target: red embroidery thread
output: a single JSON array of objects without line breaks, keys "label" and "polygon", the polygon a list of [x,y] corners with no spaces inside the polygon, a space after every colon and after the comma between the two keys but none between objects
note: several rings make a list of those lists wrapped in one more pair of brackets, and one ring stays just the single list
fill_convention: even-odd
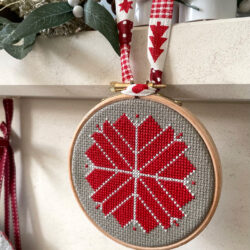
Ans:
[{"label": "red embroidery thread", "polygon": [[144,84],[136,84],[132,89],[133,92],[136,93],[140,93],[142,91],[146,89],[148,89],[148,85]]},{"label": "red embroidery thread", "polygon": [[113,215],[122,227],[132,223],[134,229],[135,225],[139,225],[143,231],[148,233],[159,225],[165,230],[167,229],[185,216],[182,207],[195,198],[186,184],[186,179],[195,172],[195,168],[186,157],[185,153],[188,147],[182,140],[177,138],[171,125],[163,130],[151,115],[143,120],[140,124],[132,122],[130,118],[124,113],[121,117],[112,124],[107,119],[103,124],[101,129],[91,135],[95,143],[86,151],[86,155],[91,163],[91,170],[85,178],[94,190],[90,197],[93,201],[97,202],[105,216]]}]

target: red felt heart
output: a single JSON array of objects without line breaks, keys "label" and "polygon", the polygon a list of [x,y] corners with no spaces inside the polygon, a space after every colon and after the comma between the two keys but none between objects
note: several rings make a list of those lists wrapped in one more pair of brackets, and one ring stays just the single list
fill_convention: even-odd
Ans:
[{"label": "red felt heart", "polygon": [[133,92],[137,94],[138,93],[139,93],[144,90],[147,89],[148,89],[148,85],[144,84],[136,84],[132,89]]}]

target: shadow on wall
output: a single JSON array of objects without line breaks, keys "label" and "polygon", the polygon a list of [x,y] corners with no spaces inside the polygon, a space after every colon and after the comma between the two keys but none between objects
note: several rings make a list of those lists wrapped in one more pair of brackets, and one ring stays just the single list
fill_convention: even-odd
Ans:
[{"label": "shadow on wall", "polygon": [[223,183],[221,197],[217,210],[211,222],[202,234],[197,239],[202,238],[206,243],[207,249],[238,249],[245,250],[249,249],[250,241],[250,222],[249,218],[250,208],[249,192],[250,188],[250,182],[249,180],[250,172],[249,164],[250,160],[250,104],[213,103],[187,103],[185,106],[189,108],[193,113],[197,115],[206,126],[208,130],[211,134],[217,146],[221,158]]}]

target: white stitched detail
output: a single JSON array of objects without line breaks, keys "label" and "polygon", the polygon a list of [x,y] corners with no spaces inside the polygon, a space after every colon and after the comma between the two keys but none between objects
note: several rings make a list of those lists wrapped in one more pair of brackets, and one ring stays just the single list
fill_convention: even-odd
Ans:
[{"label": "white stitched detail", "polygon": [[131,177],[124,182],[114,191],[103,200],[102,204],[103,204],[115,194],[123,187],[130,181],[131,181],[132,177]]},{"label": "white stitched detail", "polygon": [[169,125],[163,130],[162,130],[155,136],[147,143],[140,149],[138,153],[140,153],[146,148],[153,142],[163,133],[167,130],[169,130],[167,129],[171,126]]},{"label": "white stitched detail", "polygon": [[159,205],[162,209],[167,215],[167,216],[171,217],[171,215],[169,213],[164,207],[159,200],[152,191],[142,179],[139,179],[151,195],[154,199]]},{"label": "white stitched detail", "polygon": [[180,218],[171,217],[170,221],[171,227],[174,223],[175,220],[177,222],[179,219]]},{"label": "white stitched detail", "polygon": [[148,174],[140,173],[140,176],[151,178],[158,180],[162,180],[167,181],[177,182],[184,183],[184,181],[180,179],[171,178],[167,177],[162,177],[157,175],[159,174],[153,175]]},{"label": "white stitched detail", "polygon": [[132,119],[127,115],[129,114],[125,114],[125,115],[132,124],[133,126],[134,124],[134,123]]},{"label": "white stitched detail", "polygon": [[123,136],[118,130],[118,129],[113,126],[113,124],[110,124],[111,126],[116,132],[122,140],[124,143],[125,141],[125,143],[132,152],[134,153],[134,151],[132,147],[131,146]]},{"label": "white stitched detail", "polygon": [[160,221],[152,211],[147,205],[143,199],[139,196],[138,197],[140,201],[141,201],[144,206],[152,216],[159,225],[163,228],[164,228]]},{"label": "white stitched detail", "polygon": [[119,208],[126,202],[131,198],[133,197],[133,194],[132,194],[129,196],[121,202],[111,211],[104,217],[106,217],[113,213]]},{"label": "white stitched detail", "polygon": [[144,167],[143,165],[141,169],[140,167],[140,171],[141,171],[145,168],[154,160],[159,156],[173,144],[178,141],[181,141],[178,139],[174,138],[174,140],[172,141],[167,145],[160,151],[153,156],[145,165],[144,163]]},{"label": "white stitched detail", "polygon": [[100,144],[95,141],[95,142],[97,146],[108,160],[114,167],[118,169],[118,167],[116,165],[111,159],[108,155],[100,145]]},{"label": "white stitched detail", "polygon": [[185,214],[181,208],[181,207],[177,202],[172,196],[165,188],[159,181],[156,181],[160,186],[163,190],[173,202],[176,206],[182,213],[185,217]]},{"label": "white stitched detail", "polygon": [[189,180],[186,179],[190,178],[195,172],[195,171],[194,169],[191,173],[184,178],[184,182],[183,183],[188,191],[189,191],[189,194],[190,192],[192,196],[196,196],[195,195],[192,191],[187,184],[189,183]]},{"label": "white stitched detail", "polygon": [[[133,216],[134,226],[136,223],[136,208],[137,192],[137,184],[138,176],[137,178],[135,174],[134,176],[135,177],[134,186],[134,193],[133,210]],[[135,161],[134,168],[134,172],[137,173],[137,172],[140,173],[137,170],[137,158],[138,142],[138,129],[136,126],[135,131],[135,158],[134,156]]]},{"label": "white stitched detail", "polygon": [[111,176],[104,182],[91,194],[90,193],[90,197],[91,197],[96,193],[104,186],[118,173],[115,173]]},{"label": "white stitched detail", "polygon": [[162,172],[168,167],[174,163],[175,161],[179,159],[179,157],[180,157],[191,147],[189,146],[186,148],[181,152],[174,158],[165,166],[159,171],[157,172],[157,176],[158,175]]},{"label": "white stitched detail", "polygon": [[93,166],[90,167],[93,169],[98,169],[100,170],[113,172],[117,173],[132,174],[132,171],[128,171],[120,169],[114,168],[107,168],[93,165]]},{"label": "white stitched detail", "polygon": [[131,166],[125,157],[114,144],[106,134],[102,131],[102,135],[104,136],[107,141],[108,139],[108,141],[115,150],[125,162],[130,169],[133,170],[132,166]]},{"label": "white stitched detail", "polygon": [[[146,231],[136,219],[136,226],[138,226],[145,234],[146,232]],[[133,224],[133,228],[135,226],[133,220],[134,219],[131,220],[122,228],[127,227],[131,224]]]},{"label": "white stitched detail", "polygon": [[138,129],[150,116],[146,116],[145,118],[138,123],[137,124]]}]

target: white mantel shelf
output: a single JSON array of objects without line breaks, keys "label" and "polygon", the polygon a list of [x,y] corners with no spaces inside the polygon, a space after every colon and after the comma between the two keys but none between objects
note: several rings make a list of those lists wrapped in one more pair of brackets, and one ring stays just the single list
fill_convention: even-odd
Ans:
[{"label": "white mantel shelf", "polygon": [[[231,19],[185,23],[174,25],[170,41],[169,51],[165,65],[163,82],[169,85],[162,93],[173,98],[187,100],[219,100],[250,101],[250,18]],[[21,61],[14,59],[2,50],[0,54],[0,66],[1,70],[0,85],[0,96],[43,97],[76,98],[102,98],[112,94],[109,91],[109,81],[120,80],[120,63],[119,58],[102,35],[95,31],[88,31],[75,36],[64,38],[38,39],[33,50],[26,58]],[[148,77],[149,67],[146,56],[147,27],[139,27],[134,30],[132,61],[137,63],[133,68],[136,81],[144,82]]]}]

